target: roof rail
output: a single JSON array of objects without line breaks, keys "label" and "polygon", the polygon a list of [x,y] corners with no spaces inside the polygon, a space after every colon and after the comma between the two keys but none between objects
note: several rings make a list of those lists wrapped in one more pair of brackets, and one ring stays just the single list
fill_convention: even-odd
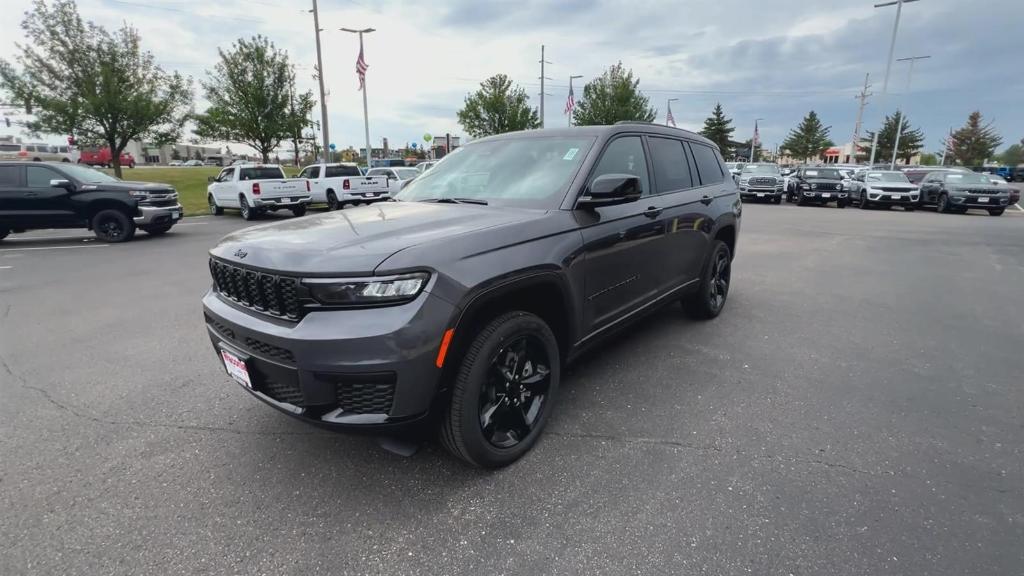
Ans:
[{"label": "roof rail", "polygon": [[648,125],[653,125],[653,122],[634,120],[621,120],[623,121],[618,121],[614,124],[616,125],[639,124]]}]

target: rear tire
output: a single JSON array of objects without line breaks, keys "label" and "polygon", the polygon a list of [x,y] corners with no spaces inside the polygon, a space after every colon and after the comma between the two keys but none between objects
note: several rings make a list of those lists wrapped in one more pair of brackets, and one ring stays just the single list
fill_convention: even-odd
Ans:
[{"label": "rear tire", "polygon": [[989,215],[994,216],[1000,216],[1004,213],[1005,209],[1004,208],[1000,208],[998,209],[992,209],[988,210]]},{"label": "rear tire", "polygon": [[98,212],[92,219],[92,228],[97,238],[102,241],[112,243],[118,243],[127,241],[132,239],[135,233],[136,229],[134,222],[122,211],[114,209],[109,209]]},{"label": "rear tire", "polygon": [[727,299],[731,278],[731,253],[727,245],[720,240],[714,240],[711,245],[709,253],[702,272],[702,277],[697,291],[683,298],[682,303],[684,310],[690,317],[700,320],[707,320],[717,317],[723,309]]},{"label": "rear tire", "polygon": [[247,200],[244,196],[240,195],[239,200],[240,214],[244,220],[249,221],[255,220],[257,216],[257,211],[248,204]]},{"label": "rear tire", "polygon": [[139,227],[148,234],[152,236],[157,236],[162,235],[167,232],[172,228],[173,224],[162,224],[162,225]]},{"label": "rear tire", "polygon": [[[514,311],[503,314],[491,321],[475,336],[462,359],[440,429],[440,441],[453,455],[474,466],[485,468],[497,468],[509,465],[526,453],[537,441],[546,423],[560,379],[560,359],[557,341],[549,326],[538,316],[522,311]],[[502,426],[510,426],[510,433],[502,435]],[[508,374],[510,378],[501,378],[502,373]]]},{"label": "rear tire", "polygon": [[327,205],[329,211],[334,211],[338,210],[342,208],[342,206],[333,190],[329,190],[327,193]]},{"label": "rear tire", "polygon": [[291,211],[295,217],[301,217],[305,215],[307,210],[306,205],[301,205],[291,209]]},{"label": "rear tire", "polygon": [[218,216],[223,215],[224,209],[216,204],[216,202],[212,194],[208,196],[208,200],[209,210],[212,215]]}]

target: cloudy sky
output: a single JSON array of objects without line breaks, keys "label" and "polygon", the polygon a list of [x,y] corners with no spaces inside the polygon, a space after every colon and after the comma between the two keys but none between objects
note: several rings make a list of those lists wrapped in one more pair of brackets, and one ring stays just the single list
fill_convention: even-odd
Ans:
[{"label": "cloudy sky", "polygon": [[[393,146],[419,139],[424,132],[462,134],[455,116],[466,94],[492,73],[507,73],[538,101],[540,45],[548,47],[546,125],[563,126],[569,75],[583,75],[585,82],[619,59],[634,71],[663,123],[667,98],[677,98],[672,111],[680,127],[698,129],[717,101],[734,120],[737,140],[749,138],[756,117],[764,145],[777,145],[809,109],[817,110],[837,143],[850,141],[857,110],[856,96],[868,72],[875,92],[864,114],[867,128],[876,127],[884,113],[903,103],[913,124],[924,130],[929,149],[938,149],[943,134],[977,108],[997,125],[1006,145],[1024,138],[1024,77],[1020,73],[1020,36],[1024,26],[1024,11],[1019,0],[924,0],[905,5],[895,57],[930,55],[932,59],[917,63],[909,93],[906,64],[894,64],[888,100],[880,96],[895,7],[873,9],[873,1],[793,0],[612,0],[439,0],[414,2],[379,0],[319,0],[332,141],[343,147],[363,143],[362,107],[354,67],[359,41],[337,28],[377,28],[366,40],[371,139],[377,147],[385,136]],[[196,78],[198,110],[205,106],[198,83],[217,58],[217,48],[227,48],[237,37],[264,34],[292,55],[303,88],[315,89],[313,23],[304,0],[78,0],[81,14],[111,28],[127,22],[141,31],[144,45],[165,66]],[[22,37],[16,15],[30,8],[31,0],[3,0],[5,17],[0,22],[0,57],[9,58]]]}]

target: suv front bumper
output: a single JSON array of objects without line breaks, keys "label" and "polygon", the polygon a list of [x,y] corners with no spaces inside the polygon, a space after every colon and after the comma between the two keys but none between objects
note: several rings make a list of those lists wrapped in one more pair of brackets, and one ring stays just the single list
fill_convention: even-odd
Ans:
[{"label": "suv front bumper", "polygon": [[378,430],[408,427],[426,416],[439,389],[441,369],[436,366],[442,336],[456,309],[446,301],[425,292],[408,304],[376,308],[311,312],[297,323],[280,320],[246,309],[211,290],[203,298],[205,319],[210,339],[221,361],[224,350],[245,362],[251,384],[242,388],[274,408],[312,424],[329,428]]},{"label": "suv front bumper", "polygon": [[881,191],[873,191],[869,190],[865,192],[867,200],[870,202],[881,204],[906,205],[915,205],[919,203],[920,196],[917,192],[912,193],[908,192],[901,193],[897,193]]},{"label": "suv front bumper", "polygon": [[797,193],[806,201],[811,201],[825,203],[841,200],[845,200],[849,197],[848,192],[844,191],[833,191],[827,192],[812,190],[801,190]]},{"label": "suv front bumper", "polygon": [[163,207],[141,206],[138,207],[138,216],[132,218],[136,226],[155,226],[167,224],[172,224],[177,222],[183,217],[183,208],[180,203],[175,205]]},{"label": "suv front bumper", "polygon": [[991,209],[1006,208],[1009,204],[1009,194],[991,194],[987,195],[973,194],[965,194],[951,193],[949,197],[951,205],[965,208],[984,209]]},{"label": "suv front bumper", "polygon": [[757,187],[741,186],[739,187],[740,193],[742,199],[767,198],[783,197],[783,188],[780,184],[778,187]]}]

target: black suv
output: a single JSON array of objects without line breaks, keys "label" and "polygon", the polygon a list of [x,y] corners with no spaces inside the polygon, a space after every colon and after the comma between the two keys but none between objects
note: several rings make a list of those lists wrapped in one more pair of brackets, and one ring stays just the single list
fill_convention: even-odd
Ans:
[{"label": "black suv", "polygon": [[965,171],[937,171],[928,174],[920,183],[920,205],[934,205],[939,213],[966,213],[968,209],[985,209],[991,216],[1001,216],[1010,203],[1010,187],[994,185],[988,175]]},{"label": "black suv", "polygon": [[167,184],[126,182],[89,167],[59,162],[0,162],[0,241],[11,233],[44,228],[89,228],[103,242],[121,242],[130,240],[138,228],[156,236],[167,232],[183,215],[175,189]]},{"label": "black suv", "polygon": [[319,426],[369,430],[382,435],[439,421],[442,443],[455,455],[477,466],[498,467],[514,461],[534,444],[551,411],[563,365],[584,348],[661,304],[679,300],[694,318],[716,318],[726,302],[742,209],[738,192],[715,145],[695,133],[648,124],[624,124],[511,133],[479,140],[460,148],[404,188],[392,201],[243,230],[226,237],[209,253],[213,286],[203,299],[208,334],[229,375],[259,399],[288,414]]},{"label": "black suv", "polygon": [[838,208],[845,208],[848,204],[848,192],[844,190],[842,181],[843,177],[838,169],[825,167],[802,167],[789,177],[789,187],[787,191],[787,202],[794,202],[800,205],[817,204],[824,205],[835,201]]}]

